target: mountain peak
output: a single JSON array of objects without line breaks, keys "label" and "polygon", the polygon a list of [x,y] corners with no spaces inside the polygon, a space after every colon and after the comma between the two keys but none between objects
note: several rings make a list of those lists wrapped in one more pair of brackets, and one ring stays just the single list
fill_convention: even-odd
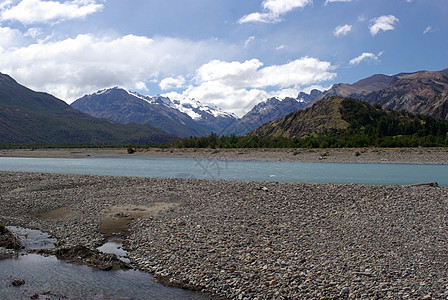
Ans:
[{"label": "mountain peak", "polygon": [[0,126],[0,144],[19,143],[62,144],[124,144],[140,142],[144,143],[157,142],[166,142],[174,138],[161,130],[152,127],[135,124],[123,125],[108,120],[98,119],[90,116],[70,107],[67,103],[47,93],[36,92],[19,84],[8,75],[0,74],[0,106],[4,109],[0,109],[0,121],[6,126]]},{"label": "mountain peak", "polygon": [[101,90],[93,94],[87,95],[79,99],[72,103],[72,107],[96,117],[107,118],[124,124],[132,122],[143,124],[149,124],[164,130],[169,133],[184,137],[193,135],[198,136],[208,135],[211,131],[219,132],[225,127],[236,120],[236,116],[232,114],[228,113],[213,105],[205,105],[195,99],[171,100],[170,98],[159,95],[155,96],[145,96],[136,92],[128,91],[121,88],[115,87],[109,89]]},{"label": "mountain peak", "polygon": [[441,71],[422,71],[410,73],[401,73],[390,76],[381,74],[377,74],[358,81],[353,84],[336,84],[330,89],[315,99],[309,106],[326,97],[333,96],[349,97],[367,102],[371,104],[380,104],[384,109],[403,110],[418,114],[425,114],[440,119],[444,119],[448,120],[448,68]]},{"label": "mountain peak", "polygon": [[287,97],[283,99],[276,97],[270,98],[263,102],[261,102],[256,105],[245,115],[237,122],[226,130],[224,134],[244,135],[267,122],[277,120],[294,111],[300,110],[306,106],[308,102],[312,100],[312,96],[302,92],[299,94],[298,98]]},{"label": "mountain peak", "polygon": [[249,135],[271,136],[280,137],[303,137],[315,131],[326,128],[344,129],[348,127],[348,123],[343,120],[339,109],[344,98],[340,97],[330,97],[318,102],[311,107],[301,110],[295,111],[276,121],[272,121],[249,133]]}]

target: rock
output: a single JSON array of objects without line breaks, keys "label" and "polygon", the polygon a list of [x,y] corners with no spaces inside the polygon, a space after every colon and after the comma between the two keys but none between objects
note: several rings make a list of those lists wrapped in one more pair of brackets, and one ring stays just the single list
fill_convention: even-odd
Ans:
[{"label": "rock", "polygon": [[15,250],[19,250],[23,248],[23,247],[20,241],[7,227],[2,224],[0,224],[0,247],[3,247],[7,249]]},{"label": "rock", "polygon": [[25,280],[23,279],[14,279],[11,283],[12,285],[17,287],[25,284]]},{"label": "rock", "polygon": [[129,265],[117,258],[117,256],[113,254],[104,253],[99,251],[95,249],[93,250],[83,245],[79,245],[71,247],[62,247],[50,250],[41,250],[33,251],[39,254],[55,255],[59,259],[66,260],[71,263],[81,265],[85,265],[101,270],[106,271],[123,269],[126,270],[131,268]]}]

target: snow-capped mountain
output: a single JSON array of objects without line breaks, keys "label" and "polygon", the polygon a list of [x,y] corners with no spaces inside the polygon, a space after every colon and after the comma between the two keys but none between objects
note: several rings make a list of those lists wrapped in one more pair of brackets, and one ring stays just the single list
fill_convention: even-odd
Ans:
[{"label": "snow-capped mountain", "polygon": [[300,92],[297,98],[292,98],[288,97],[284,99],[280,99],[276,97],[271,98],[254,106],[252,109],[237,122],[227,128],[224,132],[225,135],[233,134],[238,135],[244,135],[268,122],[280,119],[292,112],[303,108],[316,97],[323,92],[316,90],[312,90],[310,94]]},{"label": "snow-capped mountain", "polygon": [[116,87],[115,88],[102,90],[92,94],[84,96],[71,104],[72,107],[96,117],[107,118],[122,123],[129,123],[133,122],[143,124],[148,124],[161,129],[169,133],[177,135],[181,137],[209,135],[212,132],[219,132],[237,120],[236,116],[230,113],[225,112],[216,106],[208,104],[203,104],[196,100],[190,100],[186,99],[174,101],[167,97],[159,96],[145,96]]},{"label": "snow-capped mountain", "polygon": [[239,118],[232,113],[226,112],[220,108],[212,104],[206,104],[194,99],[171,100],[171,98],[159,96],[152,97],[148,96],[143,96],[134,92],[128,92],[128,93],[153,104],[162,104],[170,107],[188,115],[191,118],[198,123],[210,128],[214,132],[219,132],[237,120]]}]

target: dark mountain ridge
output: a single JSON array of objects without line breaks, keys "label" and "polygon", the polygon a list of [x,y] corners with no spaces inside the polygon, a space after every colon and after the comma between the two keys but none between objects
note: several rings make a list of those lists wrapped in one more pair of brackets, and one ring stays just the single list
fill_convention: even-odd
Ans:
[{"label": "dark mountain ridge", "polygon": [[32,144],[36,143],[43,144],[119,144],[165,142],[171,140],[173,137],[160,130],[150,126],[144,126],[136,124],[122,125],[109,120],[94,118],[71,107],[63,101],[49,94],[33,91],[19,84],[10,76],[0,73],[0,144],[20,144],[27,143]]}]

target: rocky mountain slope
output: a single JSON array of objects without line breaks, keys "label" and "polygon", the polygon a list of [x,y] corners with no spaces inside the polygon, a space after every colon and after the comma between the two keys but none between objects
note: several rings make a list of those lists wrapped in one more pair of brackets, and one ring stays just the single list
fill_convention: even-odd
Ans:
[{"label": "rocky mountain slope", "polygon": [[302,137],[308,135],[313,132],[319,131],[327,128],[344,129],[348,128],[349,124],[343,120],[340,110],[341,104],[344,98],[340,97],[331,97],[316,103],[311,107],[293,112],[282,118],[279,120],[269,122],[248,134],[250,135],[284,137]]},{"label": "rocky mountain slope", "polygon": [[115,87],[115,88],[103,90],[93,94],[84,96],[71,104],[72,107],[95,117],[99,117],[108,119],[125,124],[132,122],[143,124],[148,124],[161,129],[167,132],[181,137],[196,136],[203,136],[218,131],[236,121],[237,117],[232,114],[224,112],[218,108],[210,105],[202,105],[199,101],[191,100],[173,101],[166,97],[158,96],[154,97],[144,96]]},{"label": "rocky mountain slope", "polygon": [[306,137],[313,140],[309,146],[330,147],[340,147],[387,146],[421,146],[430,145],[445,146],[448,142],[448,121],[436,119],[430,116],[412,114],[404,111],[384,110],[377,103],[374,107],[365,101],[333,96],[321,100],[308,108],[294,112],[279,120],[270,122],[251,132],[248,136],[263,136],[293,138],[301,138]]},{"label": "rocky mountain slope", "polygon": [[429,115],[436,118],[448,120],[448,69],[436,72],[423,71],[412,73],[401,73],[393,76],[381,75],[375,75],[352,84],[336,84],[330,89],[314,99],[309,106],[324,98],[331,96],[337,96],[348,97],[369,102],[371,104],[380,104],[384,109],[405,110],[412,113]]},{"label": "rocky mountain slope", "polygon": [[174,137],[159,129],[146,125],[133,124],[123,125],[109,120],[94,118],[75,109],[51,95],[33,91],[19,84],[9,76],[0,73],[0,144],[36,143],[43,144],[116,144],[166,142]]},{"label": "rocky mountain slope", "polygon": [[312,90],[310,94],[307,94],[303,92],[300,93],[296,99],[288,97],[282,100],[275,97],[267,100],[258,104],[234,124],[226,129],[223,133],[227,135],[234,134],[238,136],[244,135],[266,123],[271,121],[275,121],[282,118],[292,112],[302,109],[307,106],[308,103],[321,94],[321,91],[316,90]]}]

